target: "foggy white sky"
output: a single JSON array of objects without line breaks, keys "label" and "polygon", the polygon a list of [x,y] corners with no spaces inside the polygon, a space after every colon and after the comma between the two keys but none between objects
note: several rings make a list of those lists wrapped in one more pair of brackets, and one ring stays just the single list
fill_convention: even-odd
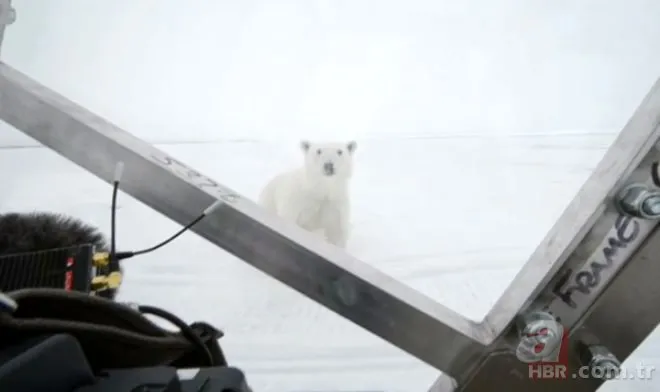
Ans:
[{"label": "foggy white sky", "polygon": [[[312,138],[358,138],[382,134],[546,133],[577,130],[594,132],[620,129],[660,73],[660,3],[656,0],[369,0],[178,0],[13,0],[19,20],[7,29],[2,55],[3,60],[148,141],[242,138],[252,139],[308,136]],[[24,139],[16,132],[1,128],[0,144],[22,143]]]}]

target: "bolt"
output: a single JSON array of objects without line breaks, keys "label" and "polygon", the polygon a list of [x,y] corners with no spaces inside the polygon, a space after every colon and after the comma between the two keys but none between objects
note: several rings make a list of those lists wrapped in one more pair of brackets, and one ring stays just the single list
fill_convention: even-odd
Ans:
[{"label": "bolt", "polygon": [[641,209],[646,215],[655,216],[660,216],[660,195],[655,196],[651,196],[646,199],[642,202]]},{"label": "bolt", "polygon": [[620,373],[620,364],[608,358],[596,358],[589,367],[591,370],[591,375],[596,378],[600,378],[606,380],[610,380],[616,378]]},{"label": "bolt", "polygon": [[660,219],[660,192],[650,190],[646,185],[640,184],[631,184],[620,191],[617,197],[617,206],[621,212],[634,217],[649,219]]},{"label": "bolt", "polygon": [[579,344],[577,347],[580,358],[583,364],[588,365],[591,377],[607,380],[615,378],[620,374],[621,362],[603,345],[591,345]]},{"label": "bolt", "polygon": [[518,359],[524,362],[529,363],[537,362],[553,355],[560,347],[564,331],[563,326],[557,322],[555,317],[549,313],[544,311],[534,311],[518,317],[516,323],[519,336],[519,342],[516,348],[516,355]]}]

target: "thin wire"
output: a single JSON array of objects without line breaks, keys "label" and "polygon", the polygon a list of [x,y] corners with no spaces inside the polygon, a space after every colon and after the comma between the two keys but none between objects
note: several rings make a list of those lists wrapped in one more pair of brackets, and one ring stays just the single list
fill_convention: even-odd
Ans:
[{"label": "thin wire", "polygon": [[152,252],[168,244],[190,229],[190,228],[203,219],[207,215],[202,214],[181,229],[176,233],[164,241],[153,246],[145,249],[131,252],[119,252],[117,255],[117,259],[126,259],[137,255],[141,255]]},{"label": "thin wire", "polygon": [[112,198],[111,207],[111,232],[110,257],[109,261],[110,265],[110,272],[115,272],[119,270],[118,262],[116,252],[116,222],[117,200],[119,184],[119,181],[115,181],[113,184]]}]

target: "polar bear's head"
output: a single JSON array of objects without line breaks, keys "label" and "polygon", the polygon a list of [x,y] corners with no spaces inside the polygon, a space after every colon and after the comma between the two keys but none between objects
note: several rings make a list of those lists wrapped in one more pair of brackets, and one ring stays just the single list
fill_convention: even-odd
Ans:
[{"label": "polar bear's head", "polygon": [[353,156],[357,147],[357,143],[354,140],[347,143],[314,143],[304,140],[299,144],[305,156],[305,167],[309,175],[322,177],[330,179],[348,179],[352,174],[352,166]]}]

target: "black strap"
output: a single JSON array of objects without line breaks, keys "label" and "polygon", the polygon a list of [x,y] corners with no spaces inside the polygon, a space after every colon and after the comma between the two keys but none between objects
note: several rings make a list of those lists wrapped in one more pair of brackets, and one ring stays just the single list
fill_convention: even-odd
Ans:
[{"label": "black strap", "polygon": [[[182,367],[226,366],[226,361],[217,340],[222,334],[207,324],[195,323],[189,326],[175,316],[161,309],[142,305],[136,309],[130,306],[81,293],[52,289],[25,289],[6,294],[19,305],[13,313],[0,313],[0,345],[45,334],[69,333],[80,341],[93,369],[143,367],[164,365]],[[170,332],[149,321],[142,312],[157,315],[178,326],[182,332]]]}]

